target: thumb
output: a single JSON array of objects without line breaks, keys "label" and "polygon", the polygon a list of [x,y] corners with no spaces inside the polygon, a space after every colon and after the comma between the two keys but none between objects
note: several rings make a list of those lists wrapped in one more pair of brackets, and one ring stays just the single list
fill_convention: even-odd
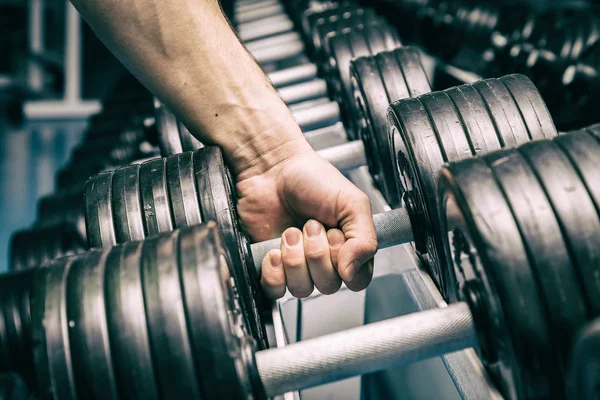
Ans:
[{"label": "thumb", "polygon": [[338,272],[341,278],[346,282],[351,282],[357,272],[362,266],[373,258],[377,250],[377,239],[370,204],[368,198],[360,191],[360,196],[356,201],[346,202],[349,206],[346,217],[340,222],[340,227],[346,238],[346,242],[342,246],[339,251],[338,258]]}]

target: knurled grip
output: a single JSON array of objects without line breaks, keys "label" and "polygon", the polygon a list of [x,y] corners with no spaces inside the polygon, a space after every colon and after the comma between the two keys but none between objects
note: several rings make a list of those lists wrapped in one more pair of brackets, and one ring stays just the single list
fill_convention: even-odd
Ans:
[{"label": "knurled grip", "polygon": [[388,368],[394,366],[405,365],[471,347],[476,344],[476,333],[471,313],[466,303],[458,303],[451,306],[419,312],[300,342],[280,348],[271,349],[257,352],[255,356],[260,378],[269,398],[287,392],[310,387]]},{"label": "knurled grip", "polygon": [[[412,227],[410,221],[406,208],[400,208],[383,213],[373,215],[373,219],[377,236],[378,244],[378,248],[381,249],[409,242],[413,239]],[[280,248],[281,238],[277,238],[271,240],[255,243],[251,245],[252,256],[259,277],[263,259],[270,250]]]}]

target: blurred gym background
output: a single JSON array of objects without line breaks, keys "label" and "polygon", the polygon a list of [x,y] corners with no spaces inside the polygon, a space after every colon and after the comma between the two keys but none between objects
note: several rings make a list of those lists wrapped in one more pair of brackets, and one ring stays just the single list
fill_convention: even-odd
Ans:
[{"label": "blurred gym background", "polygon": [[[11,233],[17,229],[30,225],[35,219],[37,198],[54,191],[56,171],[63,165],[75,144],[79,141],[89,116],[99,111],[101,106],[99,99],[112,88],[116,79],[126,71],[96,37],[67,0],[0,0],[0,136],[0,231],[0,271],[7,270],[8,244]],[[536,0],[529,2],[536,8],[561,7],[573,3],[559,0]],[[506,0],[515,4],[524,4],[521,0]]]}]

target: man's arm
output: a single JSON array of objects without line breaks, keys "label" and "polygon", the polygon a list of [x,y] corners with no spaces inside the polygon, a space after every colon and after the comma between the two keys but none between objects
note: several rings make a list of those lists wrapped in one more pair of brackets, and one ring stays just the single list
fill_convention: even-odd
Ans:
[{"label": "man's arm", "polygon": [[[308,297],[315,286],[323,293],[332,293],[338,290],[342,280],[351,290],[362,290],[369,284],[373,271],[371,260],[378,247],[368,198],[331,165],[320,157],[311,149],[287,107],[279,97],[259,67],[236,37],[222,13],[217,0],[71,0],[97,34],[135,76],[139,79],[172,110],[202,142],[220,145],[235,175],[238,199],[237,210],[243,226],[254,240],[266,240],[282,234],[281,250],[271,250],[263,262],[262,283],[267,295],[273,298],[282,297],[287,287],[296,297]],[[294,225],[304,225],[301,230]]]},{"label": "man's arm", "polygon": [[279,98],[262,71],[237,38],[223,14],[217,0],[72,0],[73,3],[99,37],[124,65],[185,122],[192,133],[206,143],[217,144],[223,148],[231,166],[244,177],[263,172],[269,167],[301,149],[308,148],[301,132],[284,103]]}]

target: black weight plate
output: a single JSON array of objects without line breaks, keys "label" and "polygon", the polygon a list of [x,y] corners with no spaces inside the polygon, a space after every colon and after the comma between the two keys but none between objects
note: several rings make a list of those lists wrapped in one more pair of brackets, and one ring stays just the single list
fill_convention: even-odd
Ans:
[{"label": "black weight plate", "polygon": [[242,234],[235,208],[234,190],[231,177],[227,169],[220,149],[216,147],[206,147],[195,152],[193,156],[195,179],[203,221],[215,221],[222,235],[224,245],[231,257],[233,270],[231,272],[236,279],[246,315],[248,326],[261,347],[266,346],[266,336],[259,312],[268,304],[264,299],[257,274],[250,253],[249,241],[246,236]]},{"label": "black weight plate", "polygon": [[32,337],[34,360],[40,398],[77,399],[77,394],[75,386],[73,366],[71,362],[71,356],[69,330],[69,323],[66,317],[67,300],[65,299],[66,289],[66,281],[71,264],[78,257],[70,257],[57,260],[49,268],[37,269],[32,292],[31,305]]},{"label": "black weight plate", "polygon": [[173,220],[176,228],[195,225],[201,223],[202,221],[194,177],[193,160],[194,152],[185,152],[167,158],[166,163],[167,184],[173,213]]},{"label": "black weight plate", "polygon": [[243,354],[240,344],[240,335],[245,335],[248,331],[244,323],[243,313],[239,308],[240,300],[236,291],[239,287],[239,281],[235,280],[230,271],[236,268],[226,263],[230,256],[224,248],[214,222],[204,225],[182,229],[180,241],[180,271],[187,314],[190,322],[190,334],[198,361],[199,375],[202,383],[204,399],[211,400],[256,398],[249,393],[249,386],[244,380],[243,364],[241,358]]},{"label": "black weight plate", "polygon": [[333,93],[340,106],[346,122],[351,139],[356,139],[356,127],[354,121],[356,112],[353,108],[353,94],[351,84],[350,63],[353,58],[365,56],[387,50],[392,50],[402,44],[390,33],[391,29],[386,23],[380,25],[367,24],[361,28],[345,29],[339,32],[327,35],[329,50],[329,63],[330,85],[334,88]]},{"label": "black weight plate", "polygon": [[2,280],[0,288],[3,291],[0,294],[1,307],[0,311],[0,372],[15,371],[13,352],[13,347],[12,339],[14,339],[14,325],[7,320],[7,313],[9,318],[12,312],[12,308],[10,304],[5,304],[7,294],[4,293],[10,291],[4,286],[6,286]]},{"label": "black weight plate", "polygon": [[[591,135],[589,130],[584,130],[573,132],[559,136],[553,140],[562,150],[567,156],[583,182],[593,202],[597,212],[600,212],[600,185],[598,185],[598,171],[600,171],[600,143]],[[598,264],[581,262],[578,266],[585,290],[586,299],[593,316],[600,315],[600,281],[598,278],[597,268]],[[596,249],[590,254],[591,260],[598,259],[598,249]]]},{"label": "black weight plate", "polygon": [[473,87],[479,92],[487,106],[495,125],[502,147],[513,148],[529,141],[529,136],[522,119],[519,111],[509,91],[502,83],[495,79],[487,79],[473,84]]},{"label": "black weight plate", "polygon": [[550,114],[539,92],[531,80],[527,76],[516,74],[500,77],[498,80],[504,84],[510,92],[520,111],[522,117],[528,130],[531,140],[550,139],[558,135]]},{"label": "black weight plate", "polygon": [[178,263],[178,254],[179,230],[169,234],[160,235],[145,242],[142,253],[142,279],[149,335],[157,382],[161,399],[182,398],[193,399],[200,398],[200,389],[197,383],[193,351],[187,331],[186,312],[183,302]]},{"label": "black weight plate", "polygon": [[74,378],[78,397],[86,399],[117,399],[116,381],[112,367],[111,349],[108,335],[105,308],[105,290],[104,277],[106,258],[110,251],[119,251],[120,247],[115,247],[110,250],[90,252],[75,260],[72,264],[66,280],[66,316],[68,320],[69,328],[68,332]]},{"label": "black weight plate", "polygon": [[90,248],[110,247],[116,244],[116,239],[112,211],[112,183],[113,171],[108,171],[91,177],[85,184],[85,190],[84,201],[86,213],[86,226],[88,242]]},{"label": "black weight plate", "polygon": [[390,104],[388,111],[389,131],[389,138],[393,151],[397,158],[398,181],[402,186],[402,192],[409,192],[414,200],[412,215],[413,228],[415,235],[415,244],[418,252],[427,254],[429,258],[426,263],[438,287],[444,288],[442,274],[441,265],[448,265],[439,258],[444,256],[436,251],[441,248],[440,238],[436,238],[432,233],[431,227],[437,220],[437,180],[440,166],[445,162],[439,142],[426,110],[422,103],[417,99],[404,99]]},{"label": "black weight plate", "polygon": [[[559,146],[551,142],[533,142],[523,147],[519,150],[528,160],[536,171],[538,178],[546,190],[549,200],[553,205],[556,216],[562,227],[565,240],[569,246],[574,263],[580,271],[586,286],[597,284],[597,278],[589,282],[591,270],[597,270],[596,266],[600,265],[600,222],[595,205],[579,175],[566,155]],[[595,180],[597,185],[597,170],[594,170]],[[592,275],[597,277],[597,272]]]},{"label": "black weight plate", "polygon": [[470,85],[461,85],[444,91],[452,101],[456,108],[465,132],[473,150],[476,155],[486,154],[493,151],[500,150],[501,146],[493,123],[491,117],[483,100],[477,91]]},{"label": "black weight plate", "polygon": [[[418,97],[419,101],[423,104],[429,116],[440,144],[440,148],[445,162],[451,162],[460,160],[473,155],[472,151],[455,108],[449,97],[443,92],[430,93]],[[436,169],[441,168],[441,163]]]},{"label": "black weight plate", "polygon": [[373,56],[362,57],[352,61],[351,66],[353,76],[352,80],[357,123],[360,128],[360,135],[365,145],[369,167],[387,200],[390,205],[398,205],[400,201],[400,194],[398,190],[394,172],[394,163],[390,146],[387,135],[386,114],[389,103],[406,98],[417,96],[430,91],[429,81],[420,62],[420,56],[417,49],[405,47],[389,52],[380,52]]},{"label": "black weight plate", "polygon": [[339,12],[334,15],[322,16],[318,19],[316,21],[312,30],[312,42],[318,59],[323,58],[322,54],[325,37],[331,32],[339,31],[345,28],[350,28],[362,25],[379,18],[371,8],[358,8],[350,7],[344,12]]},{"label": "black weight plate", "polygon": [[[571,259],[558,222],[544,189],[537,180],[535,173],[527,162],[518,151],[500,151],[483,157],[492,171],[508,202],[520,231],[530,262],[545,302],[551,331],[553,336],[556,354],[560,355],[563,367],[567,365],[570,358],[570,348],[579,329],[585,324],[588,312],[582,293],[582,283]],[[554,371],[559,374],[565,374],[557,365]]]},{"label": "black weight plate", "polygon": [[540,293],[512,212],[497,184],[493,173],[483,160],[475,158],[451,164],[443,168],[440,182],[441,188],[441,211],[446,215],[458,212],[456,218],[450,217],[454,228],[470,239],[471,246],[469,262],[456,263],[454,269],[456,274],[465,273],[468,280],[476,280],[484,290],[483,297],[488,306],[485,320],[474,320],[478,326],[491,324],[491,334],[489,338],[497,355],[490,370],[506,398],[552,398],[554,394],[561,393],[562,379],[552,381],[550,371],[556,365],[551,338]]},{"label": "black weight plate", "polygon": [[[372,176],[388,203],[393,207],[398,207],[400,203],[400,197],[393,173],[394,164],[392,160],[392,154],[387,140],[386,125],[386,113],[390,100],[386,91],[385,84],[381,79],[375,59],[370,56],[354,59],[351,64],[352,84],[354,95],[355,108],[357,112],[355,118],[358,129],[357,133],[364,145],[367,163]],[[384,178],[391,175],[392,180],[388,181]],[[385,143],[381,143],[381,138],[385,139]],[[406,94],[404,98],[408,97],[408,89]],[[383,171],[391,172],[386,175]]]},{"label": "black weight plate", "polygon": [[112,201],[116,239],[117,243],[122,243],[133,240],[141,240],[145,237],[141,203],[139,182],[140,164],[133,164],[116,170],[113,177],[112,186]]},{"label": "black weight plate", "polygon": [[9,271],[15,271],[25,269],[27,268],[27,261],[25,257],[27,249],[25,248],[25,244],[23,240],[24,231],[17,231],[11,235],[9,242]]},{"label": "black weight plate", "polygon": [[160,158],[145,162],[140,166],[139,185],[141,196],[146,236],[152,236],[162,232],[168,232],[173,230],[173,224],[167,190],[165,167],[166,158]]},{"label": "black weight plate", "polygon": [[144,242],[128,242],[110,252],[106,262],[105,280],[106,294],[106,311],[107,325],[112,349],[113,361],[119,396],[128,399],[146,399],[151,400],[160,398],[160,394],[156,383],[148,335],[148,329],[142,287],[141,266],[141,255]]},{"label": "black weight plate", "polygon": [[320,7],[312,7],[303,11],[300,23],[303,34],[308,38],[310,38],[313,28],[318,20],[322,18],[327,18],[330,16],[347,11],[351,9],[358,8],[358,6],[345,1],[341,2],[329,3],[324,4]]}]

